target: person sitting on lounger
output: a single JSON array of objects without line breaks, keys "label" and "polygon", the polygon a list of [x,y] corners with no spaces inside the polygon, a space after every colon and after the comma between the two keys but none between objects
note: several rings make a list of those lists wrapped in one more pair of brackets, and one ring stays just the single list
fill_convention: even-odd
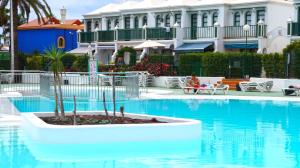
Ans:
[{"label": "person sitting on lounger", "polygon": [[192,74],[192,76],[190,80],[188,81],[187,86],[195,88],[194,91],[195,92],[198,90],[196,88],[200,87],[200,82],[198,78],[197,78],[195,74]]}]

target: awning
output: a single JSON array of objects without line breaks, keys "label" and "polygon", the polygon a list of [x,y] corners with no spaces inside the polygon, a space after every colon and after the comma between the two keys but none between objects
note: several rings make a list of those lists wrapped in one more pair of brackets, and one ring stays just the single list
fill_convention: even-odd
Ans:
[{"label": "awning", "polygon": [[244,42],[225,42],[224,47],[227,49],[258,49],[258,42],[256,41],[250,41],[246,43],[248,44],[246,44],[245,40]]},{"label": "awning", "polygon": [[77,48],[72,50],[67,53],[74,54],[88,54],[89,50],[89,48],[87,47],[79,47]]},{"label": "awning", "polygon": [[204,52],[205,50],[206,49],[212,46],[213,46],[214,43],[212,42],[203,42],[199,43],[184,43],[184,44],[180,46],[173,50],[176,52]]}]

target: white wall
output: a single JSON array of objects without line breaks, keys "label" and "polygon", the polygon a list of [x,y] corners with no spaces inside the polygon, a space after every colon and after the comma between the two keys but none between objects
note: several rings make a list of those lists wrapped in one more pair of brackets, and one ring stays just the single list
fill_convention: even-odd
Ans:
[{"label": "white wall", "polygon": [[287,30],[287,20],[289,17],[293,17],[293,12],[294,6],[287,4],[269,3],[267,6],[266,18],[267,22],[268,45],[267,53],[279,52],[282,52],[282,49],[286,47],[289,43],[289,40],[286,36]]}]

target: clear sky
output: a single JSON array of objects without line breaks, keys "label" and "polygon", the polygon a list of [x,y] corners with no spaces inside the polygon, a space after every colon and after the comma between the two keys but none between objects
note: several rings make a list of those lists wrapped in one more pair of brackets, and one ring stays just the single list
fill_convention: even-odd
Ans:
[{"label": "clear sky", "polygon": [[[51,8],[55,16],[59,18],[60,14],[59,15],[59,10],[63,5],[67,10],[67,19],[72,19],[77,18],[81,19],[83,14],[85,14],[95,10],[109,3],[120,2],[125,0],[47,0],[47,1]],[[34,14],[30,17],[35,18]]]}]

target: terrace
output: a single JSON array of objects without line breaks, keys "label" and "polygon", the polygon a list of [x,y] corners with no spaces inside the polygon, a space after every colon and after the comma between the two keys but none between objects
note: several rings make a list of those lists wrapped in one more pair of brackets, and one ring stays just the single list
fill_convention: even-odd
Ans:
[{"label": "terrace", "polygon": [[137,41],[145,39],[152,40],[171,40],[175,37],[175,33],[173,28],[149,28],[145,29],[125,29],[109,30],[105,31],[89,32],[81,32],[79,35],[79,40],[81,43],[102,42],[124,41]]}]

